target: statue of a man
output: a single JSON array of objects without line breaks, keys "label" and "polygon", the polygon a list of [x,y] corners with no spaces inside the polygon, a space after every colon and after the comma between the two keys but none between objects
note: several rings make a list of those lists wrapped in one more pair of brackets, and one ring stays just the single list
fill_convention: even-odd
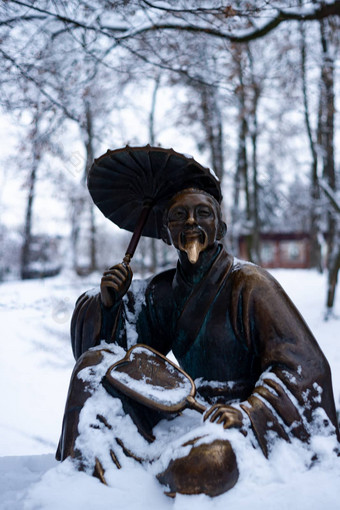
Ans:
[{"label": "statue of a man", "polygon": [[[252,264],[239,261],[227,253],[220,242],[226,231],[218,202],[203,190],[190,188],[180,192],[171,199],[164,214],[163,240],[177,249],[179,258],[177,268],[156,275],[145,286],[142,299],[137,299],[130,287],[132,275],[130,268],[120,263],[104,273],[99,294],[85,293],[77,302],[72,322],[72,346],[77,363],[71,381],[58,452],[59,459],[82,456],[77,446],[79,415],[89,395],[86,384],[78,375],[83,368],[101,363],[103,352],[99,349],[88,351],[103,340],[128,349],[133,341],[146,344],[165,355],[172,350],[179,364],[198,384],[198,395],[210,405],[204,417],[205,421],[218,423],[225,429],[239,429],[241,442],[250,430],[264,454],[268,456],[273,436],[289,441],[295,437],[307,443],[317,426],[326,427],[339,438],[329,365],[316,341],[299,313],[276,280],[263,269]],[[173,493],[197,494],[202,492],[214,496],[222,493],[234,486],[238,478],[237,459],[229,441],[222,438],[211,441],[193,437],[190,452],[171,461],[157,477]],[[153,439],[153,428],[162,416],[122,396],[123,408],[132,418],[140,434],[151,443]],[[101,479],[105,476],[99,462],[95,469]],[[130,330],[133,325],[136,340],[131,340]],[[105,422],[105,409],[100,419]]]}]

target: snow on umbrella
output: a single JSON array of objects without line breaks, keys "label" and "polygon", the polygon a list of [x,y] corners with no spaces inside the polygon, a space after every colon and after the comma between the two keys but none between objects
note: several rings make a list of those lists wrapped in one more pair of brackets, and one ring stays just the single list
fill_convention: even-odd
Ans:
[{"label": "snow on umbrella", "polygon": [[163,213],[170,198],[180,191],[189,188],[196,188],[204,190],[221,202],[222,198],[219,182],[208,169],[202,166],[191,157],[176,152],[172,149],[166,149],[148,145],[144,147],[131,147],[127,146],[121,149],[111,150],[94,161],[88,176],[88,188],[94,202],[104,215],[121,228],[134,232],[128,248],[124,262],[128,264],[132,257],[141,235],[156,238],[161,238],[161,229],[163,222]]}]

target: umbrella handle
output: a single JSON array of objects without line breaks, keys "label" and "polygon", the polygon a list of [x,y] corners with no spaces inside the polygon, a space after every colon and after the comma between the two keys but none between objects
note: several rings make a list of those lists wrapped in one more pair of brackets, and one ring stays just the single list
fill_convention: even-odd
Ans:
[{"label": "umbrella handle", "polygon": [[143,229],[147,221],[150,212],[152,207],[152,203],[146,203],[143,207],[138,221],[132,236],[124,257],[123,260],[123,265],[128,266],[134,254],[139,241],[142,234]]}]

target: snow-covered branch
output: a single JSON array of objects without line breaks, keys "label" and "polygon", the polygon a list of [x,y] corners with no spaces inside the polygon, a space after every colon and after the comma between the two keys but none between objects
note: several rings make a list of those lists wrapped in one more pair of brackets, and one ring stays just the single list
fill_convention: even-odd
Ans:
[{"label": "snow-covered branch", "polygon": [[[283,22],[293,20],[304,21],[319,20],[331,16],[340,16],[340,0],[326,3],[317,3],[313,7],[305,8],[299,8],[275,9],[276,13],[266,22],[259,26],[252,27],[248,29],[238,29],[231,31],[225,31],[222,29],[212,27],[208,19],[204,25],[185,21],[179,22],[177,17],[175,22],[148,22],[138,27],[131,29],[125,23],[115,26],[109,25],[85,23],[82,21],[41,8],[19,0],[12,0],[12,2],[30,9],[44,14],[60,21],[67,25],[87,30],[99,32],[108,37],[114,37],[117,42],[125,39],[129,39],[141,34],[154,31],[172,30],[198,33],[202,33],[230,41],[234,43],[243,43],[263,37],[273,30]],[[233,11],[235,16],[240,16],[239,12]],[[231,12],[227,17],[233,16]],[[168,13],[172,13],[171,8]],[[249,18],[253,17],[249,14]]]},{"label": "snow-covered branch", "polygon": [[118,39],[126,39],[140,34],[144,32],[160,30],[173,30],[204,33],[213,36],[228,40],[235,43],[244,43],[265,36],[284,21],[295,20],[303,21],[314,20],[319,20],[332,15],[340,16],[340,1],[338,0],[330,4],[321,4],[310,9],[292,9],[278,10],[276,15],[263,25],[259,27],[246,30],[237,30],[233,32],[224,32],[223,30],[211,28],[210,26],[195,25],[184,23],[155,23],[135,30],[123,35]]}]

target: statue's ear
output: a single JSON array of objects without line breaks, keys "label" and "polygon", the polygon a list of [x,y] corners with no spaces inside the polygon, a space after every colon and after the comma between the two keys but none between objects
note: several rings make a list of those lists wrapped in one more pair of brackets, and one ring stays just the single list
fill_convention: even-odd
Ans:
[{"label": "statue's ear", "polygon": [[222,239],[225,235],[227,231],[227,226],[225,222],[221,221],[220,220],[219,225],[217,231],[216,239],[218,240]]},{"label": "statue's ear", "polygon": [[163,225],[161,229],[161,237],[162,239],[166,244],[171,246],[172,245],[171,236],[170,238],[170,233],[167,227]]}]

